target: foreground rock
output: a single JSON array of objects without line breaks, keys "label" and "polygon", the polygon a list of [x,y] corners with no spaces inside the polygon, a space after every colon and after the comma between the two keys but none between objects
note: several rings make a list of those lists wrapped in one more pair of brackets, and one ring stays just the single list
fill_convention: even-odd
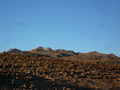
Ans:
[{"label": "foreground rock", "polygon": [[1,54],[0,55],[0,89],[5,90],[30,90],[30,89],[33,90],[119,90],[120,88],[120,66],[111,65],[105,64],[98,62],[83,62],[67,60],[64,60],[60,58],[39,57],[37,56],[29,55],[11,54],[3,53]]}]

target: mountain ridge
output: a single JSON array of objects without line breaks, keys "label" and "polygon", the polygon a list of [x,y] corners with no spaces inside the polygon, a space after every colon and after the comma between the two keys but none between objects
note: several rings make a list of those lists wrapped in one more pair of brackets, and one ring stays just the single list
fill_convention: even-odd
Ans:
[{"label": "mountain ridge", "polygon": [[110,53],[111,54],[104,54],[96,51],[92,51],[87,53],[83,53],[77,52],[77,53],[71,50],[59,49],[54,50],[49,47],[45,48],[40,46],[36,48],[31,50],[25,51],[19,50],[21,49],[15,49],[17,48],[10,49],[7,51],[5,52],[10,53],[24,53],[22,52],[26,53],[24,52],[29,53],[43,54],[49,54],[49,53],[53,54],[52,53],[57,55],[53,57],[65,57],[65,54],[67,58],[69,56],[80,55],[93,56],[93,55],[96,56],[101,56],[101,55],[105,57],[105,56],[115,58],[120,58],[118,57],[114,54]]},{"label": "mountain ridge", "polygon": [[110,64],[120,64],[120,57],[118,57],[115,55],[111,53],[110,54],[106,54],[95,51],[90,52],[86,53],[82,53],[78,52],[77,53],[71,50],[59,49],[54,50],[48,47],[46,48],[40,46],[36,48],[31,50],[25,51],[20,50],[15,48],[13,49],[11,49],[3,53],[19,54],[28,55],[32,55],[42,57],[58,58],[60,58],[66,60],[80,61],[83,62],[100,62]]}]

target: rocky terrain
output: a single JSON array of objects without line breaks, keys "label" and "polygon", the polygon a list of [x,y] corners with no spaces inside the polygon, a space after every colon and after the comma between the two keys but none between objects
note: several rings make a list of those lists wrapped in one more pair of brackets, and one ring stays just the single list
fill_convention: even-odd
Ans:
[{"label": "rocky terrain", "polygon": [[49,57],[56,58],[60,58],[66,60],[71,60],[75,61],[76,59],[76,61],[89,62],[97,62],[95,61],[108,64],[120,65],[120,58],[113,54],[105,54],[94,51],[93,52],[83,53],[77,52],[79,53],[73,52],[75,51],[60,49],[54,50],[50,48],[38,47],[38,48],[31,50],[27,51],[23,51],[18,49],[11,49],[7,51],[7,53],[20,54],[29,55],[40,56]]},{"label": "rocky terrain", "polygon": [[[97,52],[87,53],[82,56],[81,55],[82,54],[78,54],[74,53],[80,57],[81,56],[81,60],[83,57],[83,61],[79,60],[75,60],[77,57],[73,60],[69,60],[70,58],[67,57],[73,57],[74,55],[64,57],[67,58],[65,59],[64,59],[60,57],[50,57],[49,54],[40,54],[37,55],[33,54],[33,51],[29,51],[26,55],[26,51],[25,50],[23,55],[22,53],[24,52],[20,50],[16,50],[19,51],[15,53],[9,51],[7,52],[1,53],[0,56],[0,89],[3,90],[120,90],[120,66],[115,64],[108,64],[100,62],[99,57],[98,59],[93,57],[96,57],[102,54]],[[107,56],[108,55],[103,54],[103,58],[110,57],[109,59],[115,60],[119,58],[112,54]],[[61,50],[55,51],[51,50],[50,52],[65,52],[67,51]],[[88,57],[86,58],[92,57],[95,59],[93,59],[84,61],[85,60],[84,57]],[[69,52],[65,55],[72,54],[72,52],[68,51],[66,52]],[[49,52],[47,51],[41,51],[44,52]]]}]

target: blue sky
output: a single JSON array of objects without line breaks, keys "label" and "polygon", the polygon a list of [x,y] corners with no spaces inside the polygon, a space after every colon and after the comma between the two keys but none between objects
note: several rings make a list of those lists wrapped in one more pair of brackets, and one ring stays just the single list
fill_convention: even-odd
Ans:
[{"label": "blue sky", "polygon": [[96,51],[107,54],[112,53],[120,57],[120,0],[0,0],[0,52],[4,51],[5,50],[6,51],[12,48],[16,48],[22,50],[30,50],[38,47],[39,46],[46,47],[50,47],[53,49],[59,49],[74,50],[75,52],[79,52],[84,53],[92,51]]}]

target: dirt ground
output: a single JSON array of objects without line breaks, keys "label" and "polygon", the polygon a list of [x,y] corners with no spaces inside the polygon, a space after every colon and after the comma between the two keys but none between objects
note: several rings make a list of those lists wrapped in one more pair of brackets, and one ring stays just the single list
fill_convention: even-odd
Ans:
[{"label": "dirt ground", "polygon": [[84,62],[69,60],[64,60],[60,58],[59,58],[40,57],[29,55],[9,54],[3,53],[1,54],[0,55],[0,89],[3,90],[120,90],[120,66],[115,65],[111,65],[98,62]]}]

